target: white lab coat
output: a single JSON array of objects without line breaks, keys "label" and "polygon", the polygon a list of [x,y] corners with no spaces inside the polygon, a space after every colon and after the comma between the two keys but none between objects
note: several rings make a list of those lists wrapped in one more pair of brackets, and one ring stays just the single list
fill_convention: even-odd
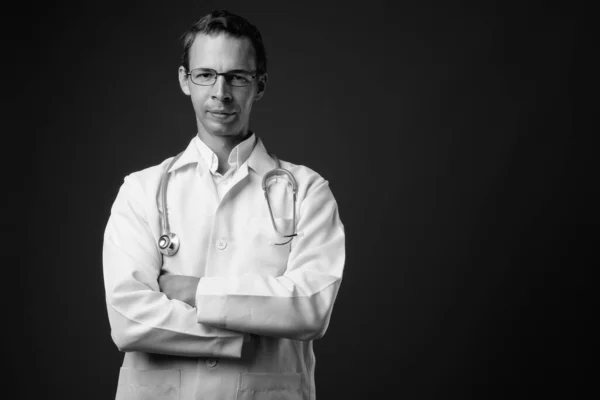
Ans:
[{"label": "white lab coat", "polygon": [[[191,142],[180,158],[171,168],[167,197],[170,229],[179,236],[181,244],[178,253],[171,257],[161,255],[156,242],[161,234],[157,197],[161,177],[170,160],[126,177],[113,205],[104,238],[103,258],[107,308],[113,341],[125,355],[118,382],[117,399],[222,400],[315,399],[313,340],[321,337],[326,331],[342,277],[345,258],[345,237],[336,202],[326,180],[309,168],[282,161],[282,166],[293,173],[298,183],[297,216],[297,236],[287,245],[275,246],[282,241],[273,229],[261,184],[263,175],[276,165],[259,139],[247,161],[242,164],[229,190],[220,202],[209,171],[196,146]],[[157,280],[161,272],[201,277],[196,294],[196,308],[177,300],[171,300],[159,291]],[[281,191],[272,202],[274,214],[278,224],[291,224],[291,199]]]}]

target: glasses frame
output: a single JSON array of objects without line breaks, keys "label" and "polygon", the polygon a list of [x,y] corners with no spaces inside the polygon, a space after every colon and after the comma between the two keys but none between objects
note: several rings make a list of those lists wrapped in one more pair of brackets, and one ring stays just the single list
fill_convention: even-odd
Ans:
[{"label": "glasses frame", "polygon": [[[186,73],[186,76],[189,76],[192,83],[199,86],[213,86],[217,81],[219,76],[224,76],[226,82],[229,86],[236,87],[246,87],[251,85],[252,81],[259,78],[257,71],[235,70],[219,73],[215,70],[206,68],[195,68]],[[214,81],[210,84],[202,84],[195,82],[192,76],[192,72],[196,70],[201,70],[214,73],[215,75]],[[250,77],[250,82],[246,85],[235,85],[230,82],[230,76],[236,74],[236,72],[247,74],[251,74]]]}]

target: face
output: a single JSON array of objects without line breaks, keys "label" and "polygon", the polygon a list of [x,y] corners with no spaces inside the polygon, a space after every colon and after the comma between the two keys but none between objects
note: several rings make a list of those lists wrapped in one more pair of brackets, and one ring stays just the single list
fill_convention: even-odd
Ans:
[{"label": "face", "polygon": [[[242,137],[248,132],[250,116],[253,103],[262,97],[266,83],[266,74],[259,83],[255,78],[249,86],[242,87],[230,86],[226,81],[224,76],[219,76],[213,86],[202,86],[194,84],[186,73],[184,68],[180,66],[179,73],[180,86],[185,94],[190,96],[195,111],[198,128],[198,134],[201,139],[210,142],[217,137],[233,139]],[[212,69],[220,73],[236,70],[256,71],[256,63],[255,54],[251,41],[247,38],[237,38],[224,34],[220,34],[212,36],[200,34],[195,39],[190,49],[189,56],[189,71],[198,68]]]}]

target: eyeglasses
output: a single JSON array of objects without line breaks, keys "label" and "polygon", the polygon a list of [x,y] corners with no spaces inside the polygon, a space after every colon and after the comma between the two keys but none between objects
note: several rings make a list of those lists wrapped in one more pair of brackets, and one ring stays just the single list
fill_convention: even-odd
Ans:
[{"label": "eyeglasses", "polygon": [[227,84],[238,87],[242,87],[250,85],[252,81],[258,77],[255,72],[240,70],[230,71],[222,73],[217,73],[215,70],[202,68],[192,69],[188,74],[194,84],[202,86],[210,86],[214,85],[218,77],[219,76],[223,76]]}]

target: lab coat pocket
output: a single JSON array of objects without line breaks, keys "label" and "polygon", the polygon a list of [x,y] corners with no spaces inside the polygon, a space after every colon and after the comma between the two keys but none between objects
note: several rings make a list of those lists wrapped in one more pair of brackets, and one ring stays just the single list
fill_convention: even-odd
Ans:
[{"label": "lab coat pocket", "polygon": [[242,373],[239,378],[238,387],[237,400],[302,400],[302,374],[298,373]]},{"label": "lab coat pocket", "polygon": [[130,368],[121,368],[116,396],[116,400],[180,400],[181,374],[179,370],[138,370]]},{"label": "lab coat pocket", "polygon": [[[290,241],[290,238],[283,237],[278,234],[271,223],[269,227],[265,227],[263,233],[265,238],[268,245],[272,246],[276,245],[281,246],[286,243]],[[279,232],[284,235],[289,235],[293,233],[295,228],[292,225],[294,219],[288,218],[274,218],[275,226]]]},{"label": "lab coat pocket", "polygon": [[[280,276],[284,274],[286,270],[291,247],[290,243],[285,244],[290,239],[279,236],[275,231],[269,217],[265,218],[252,218],[244,227],[245,231],[241,254],[243,254],[243,258],[240,258],[236,264],[240,266],[240,270],[236,270],[236,274],[250,273],[265,276]],[[291,219],[274,218],[279,230],[291,226]]]}]

